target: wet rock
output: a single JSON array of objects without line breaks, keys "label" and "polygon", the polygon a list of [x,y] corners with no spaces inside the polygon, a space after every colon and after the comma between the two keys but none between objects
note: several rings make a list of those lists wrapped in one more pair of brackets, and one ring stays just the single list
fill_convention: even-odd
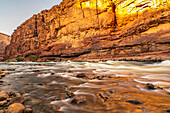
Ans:
[{"label": "wet rock", "polygon": [[7,69],[7,71],[15,71],[15,69]]},{"label": "wet rock", "polygon": [[9,101],[9,105],[15,103],[19,103],[23,104],[25,101],[24,97],[20,96],[21,97],[16,97],[12,98],[10,102]]},{"label": "wet rock", "polygon": [[169,113],[170,113],[170,109],[169,109],[167,110],[165,111]]},{"label": "wet rock", "polygon": [[5,110],[0,110],[0,113],[5,113]]},{"label": "wet rock", "polygon": [[30,92],[27,90],[23,92],[20,94],[25,94]]},{"label": "wet rock", "polygon": [[11,96],[15,95],[15,91],[10,91],[10,96]]},{"label": "wet rock", "polygon": [[56,111],[59,111],[61,107],[57,105],[53,105],[53,109]]},{"label": "wet rock", "polygon": [[113,91],[109,91],[110,95],[111,94],[115,93]]},{"label": "wet rock", "polygon": [[25,113],[32,113],[34,111],[30,108],[26,108],[24,112]]},{"label": "wet rock", "polygon": [[23,96],[19,93],[15,93],[15,97],[20,97]]},{"label": "wet rock", "polygon": [[71,98],[75,96],[75,94],[73,92],[69,91],[66,93],[66,98]]},{"label": "wet rock", "polygon": [[126,101],[126,102],[136,105],[140,105],[144,103],[145,102],[141,102],[137,100],[128,100],[130,101]]},{"label": "wet rock", "polygon": [[85,96],[78,96],[74,98],[71,102],[71,104],[84,104],[88,101],[87,100]]},{"label": "wet rock", "polygon": [[158,86],[154,86],[153,84],[149,83],[147,83],[146,86],[147,89],[150,90],[161,89],[161,90],[164,89]]},{"label": "wet rock", "polygon": [[7,75],[4,74],[0,75],[0,78],[2,78],[6,76]]},{"label": "wet rock", "polygon": [[72,70],[68,70],[67,73],[73,73],[73,71]]},{"label": "wet rock", "polygon": [[9,98],[8,92],[4,91],[0,91],[0,101],[3,100],[7,99],[8,98]]},{"label": "wet rock", "polygon": [[146,88],[150,90],[154,90],[155,88],[156,87],[152,84],[148,83],[146,84]]},{"label": "wet rock", "polygon": [[0,81],[0,85],[4,84],[3,83],[3,81]]},{"label": "wet rock", "polygon": [[85,78],[87,76],[83,73],[78,74],[76,77],[79,78]]},{"label": "wet rock", "polygon": [[2,100],[4,101],[0,101],[0,106],[5,106],[7,104],[7,100]]},{"label": "wet rock", "polygon": [[99,95],[104,101],[104,102],[108,100],[108,97],[101,93],[99,93]]},{"label": "wet rock", "polygon": [[46,83],[38,83],[38,85],[42,85],[40,86],[46,85]]},{"label": "wet rock", "polygon": [[15,104],[11,104],[8,108],[8,113],[23,113],[25,109],[25,106],[19,103],[13,103]]}]

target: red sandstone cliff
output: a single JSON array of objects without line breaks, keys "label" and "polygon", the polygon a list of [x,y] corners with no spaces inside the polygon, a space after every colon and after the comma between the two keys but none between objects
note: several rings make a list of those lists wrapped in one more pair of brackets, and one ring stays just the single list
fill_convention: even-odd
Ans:
[{"label": "red sandstone cliff", "polygon": [[5,48],[8,44],[9,45],[11,38],[11,37],[5,34],[1,33],[0,34],[0,61],[5,55]]},{"label": "red sandstone cliff", "polygon": [[39,61],[44,61],[77,60],[86,60],[93,61],[114,59],[133,60],[163,60],[170,59],[169,55],[170,49],[170,3],[166,0],[158,1],[160,0],[112,0],[63,0],[60,5],[54,6],[49,10],[45,10],[29,19],[17,28],[14,32],[12,36],[11,44],[6,48],[6,59],[16,57],[26,57],[30,55],[35,55]]}]

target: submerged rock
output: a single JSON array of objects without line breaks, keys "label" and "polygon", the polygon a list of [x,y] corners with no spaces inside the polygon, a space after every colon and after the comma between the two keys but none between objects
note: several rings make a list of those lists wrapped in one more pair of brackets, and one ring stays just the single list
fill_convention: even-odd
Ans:
[{"label": "submerged rock", "polygon": [[145,102],[141,102],[137,100],[128,100],[130,101],[125,101],[132,104],[139,105],[143,104]]},{"label": "submerged rock", "polygon": [[78,96],[74,98],[71,102],[73,104],[79,104],[77,105],[81,104],[85,104],[87,100],[85,96]]},{"label": "submerged rock", "polygon": [[73,92],[69,91],[66,93],[66,98],[71,98],[75,96],[75,94]]},{"label": "submerged rock", "polygon": [[79,78],[83,78],[88,77],[83,73],[78,74],[76,77]]}]

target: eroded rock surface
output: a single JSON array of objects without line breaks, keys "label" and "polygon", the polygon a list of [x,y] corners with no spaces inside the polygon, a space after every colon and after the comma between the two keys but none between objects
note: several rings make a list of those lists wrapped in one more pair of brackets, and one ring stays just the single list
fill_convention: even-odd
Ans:
[{"label": "eroded rock surface", "polygon": [[6,54],[5,58],[24,57],[28,57],[31,55],[35,55],[39,61],[54,61],[69,60],[94,61],[115,59],[118,60],[132,60],[153,61],[170,59],[169,57],[170,45],[169,47],[170,37],[170,5],[169,1],[165,0],[119,0],[63,0],[60,4],[53,7],[49,10],[45,10],[38,14],[33,16],[17,28],[14,32],[12,36],[12,40],[10,45],[6,49]]},{"label": "eroded rock surface", "polygon": [[0,61],[5,55],[5,48],[8,44],[9,45],[11,38],[11,37],[5,34],[1,33],[0,34]]}]

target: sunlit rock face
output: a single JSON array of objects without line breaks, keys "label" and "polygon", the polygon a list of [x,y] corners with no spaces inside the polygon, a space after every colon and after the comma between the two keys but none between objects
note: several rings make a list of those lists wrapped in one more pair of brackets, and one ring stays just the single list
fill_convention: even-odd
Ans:
[{"label": "sunlit rock face", "polygon": [[1,33],[0,34],[0,60],[4,57],[5,53],[5,48],[8,44],[9,45],[11,38],[11,37],[5,34]]},{"label": "sunlit rock face", "polygon": [[29,19],[17,28],[14,32],[12,36],[12,40],[10,45],[6,49],[6,59],[12,57],[17,57],[19,56],[26,57],[30,55],[36,55],[39,61],[47,61],[51,60],[55,61],[64,60],[104,60],[115,59],[138,60],[162,60],[169,59],[169,53],[170,31],[169,27],[170,19],[170,11],[169,4],[170,4],[168,0],[63,0],[60,5],[54,6],[49,10],[45,10]]},{"label": "sunlit rock face", "polygon": [[[130,21],[132,21],[145,11],[147,10],[150,11],[161,8],[166,7],[167,7],[168,1],[169,0],[79,0],[79,4],[77,6],[81,7],[83,9],[89,8],[92,9],[97,10],[98,13],[105,11],[110,12],[115,12],[116,17],[119,26],[122,26],[122,24],[126,24]],[[126,18],[129,17],[130,17],[130,19]]]}]

